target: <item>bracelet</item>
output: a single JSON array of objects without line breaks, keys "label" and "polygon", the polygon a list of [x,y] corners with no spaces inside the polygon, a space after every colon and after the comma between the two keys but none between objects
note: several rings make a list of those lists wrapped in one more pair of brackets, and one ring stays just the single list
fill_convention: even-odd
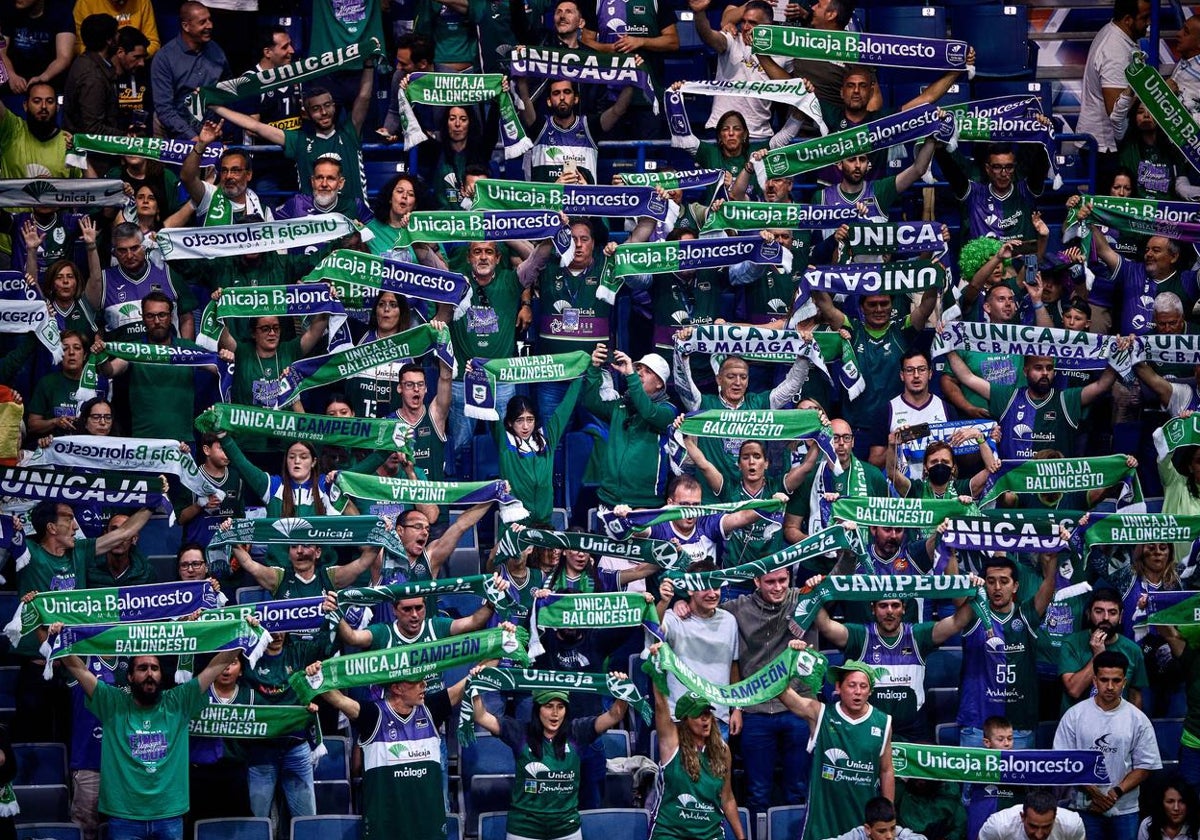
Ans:
[{"label": "bracelet", "polygon": [[1038,302],[1031,307],[1034,310],[1044,309],[1046,305],[1042,302]]}]

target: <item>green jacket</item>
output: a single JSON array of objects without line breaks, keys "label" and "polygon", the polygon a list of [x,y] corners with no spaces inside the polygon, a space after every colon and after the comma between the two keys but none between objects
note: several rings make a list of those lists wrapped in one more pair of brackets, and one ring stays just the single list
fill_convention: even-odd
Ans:
[{"label": "green jacket", "polygon": [[665,390],[653,398],[647,396],[636,372],[626,376],[627,390],[624,397],[612,400],[602,399],[600,392],[602,377],[598,367],[590,366],[585,375],[583,405],[589,411],[608,422],[608,439],[601,456],[601,485],[598,492],[599,500],[610,507],[622,503],[637,507],[659,507],[663,502],[670,473],[667,446],[672,424],[679,411],[668,401]]}]

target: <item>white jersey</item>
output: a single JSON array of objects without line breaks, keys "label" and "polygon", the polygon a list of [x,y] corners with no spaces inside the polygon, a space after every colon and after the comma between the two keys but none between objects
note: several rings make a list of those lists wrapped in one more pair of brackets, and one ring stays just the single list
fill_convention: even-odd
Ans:
[{"label": "white jersey", "polygon": [[[889,401],[889,431],[894,431],[902,426],[911,426],[927,423],[939,423],[947,421],[947,413],[941,397],[931,394],[924,406],[918,407],[907,401],[905,394],[902,393]],[[906,464],[906,473],[909,478],[921,479],[924,475],[924,467],[922,462]]]}]

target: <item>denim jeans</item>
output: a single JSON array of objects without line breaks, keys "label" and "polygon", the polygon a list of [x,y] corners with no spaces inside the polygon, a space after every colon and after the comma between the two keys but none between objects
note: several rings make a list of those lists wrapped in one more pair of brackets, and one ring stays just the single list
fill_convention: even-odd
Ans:
[{"label": "denim jeans", "polygon": [[[452,385],[452,406],[449,418],[448,436],[453,445],[455,464],[449,465],[455,467],[455,476],[461,475],[460,470],[470,470],[471,465],[461,463],[467,448],[471,444],[476,422],[473,418],[467,418],[464,411],[465,405],[465,387],[463,381],[454,381]],[[497,383],[495,390],[495,403],[497,412],[502,423],[508,403],[515,394],[515,386],[510,383]]]},{"label": "denim jeans", "polygon": [[115,817],[109,817],[108,824],[108,837],[112,840],[182,840],[183,830],[183,821],[182,817],[146,821],[138,820],[131,820]]},{"label": "denim jeans", "polygon": [[[753,813],[765,812],[769,806],[780,804],[800,804],[806,796],[811,760],[807,748],[810,732],[806,721],[790,712],[774,714],[743,712],[743,722],[741,750],[744,765],[748,799],[747,804]],[[780,803],[770,801],[775,767],[780,764],[783,768],[782,779],[784,801]]]},{"label": "denim jeans", "polygon": [[1099,815],[1081,811],[1079,813],[1084,825],[1086,840],[1128,840],[1137,836],[1140,819],[1138,811],[1123,815],[1109,816]]},{"label": "denim jeans", "polygon": [[315,815],[315,798],[313,784],[313,769],[311,761],[311,749],[307,743],[302,742],[292,747],[276,747],[265,745],[256,745],[248,751],[247,760],[248,768],[247,772],[251,809],[255,817],[269,817],[277,786],[281,786],[291,817]]}]

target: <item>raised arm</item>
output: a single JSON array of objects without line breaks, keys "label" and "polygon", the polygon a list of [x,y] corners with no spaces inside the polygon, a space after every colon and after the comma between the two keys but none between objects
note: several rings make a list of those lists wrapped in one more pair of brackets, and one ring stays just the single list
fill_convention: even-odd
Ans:
[{"label": "raised arm", "polygon": [[896,176],[895,186],[898,193],[902,193],[918,181],[928,171],[936,150],[937,142],[934,137],[930,136],[925,139],[915,156],[913,163]]},{"label": "raised arm", "polygon": [[232,554],[238,561],[240,568],[248,574],[261,587],[269,592],[274,593],[282,578],[283,569],[258,562],[240,545],[233,548]]},{"label": "raised arm", "polygon": [[257,136],[266,142],[275,145],[283,145],[286,139],[285,132],[277,127],[264,123],[252,116],[221,106],[216,106],[212,109],[223,121],[227,121]]},{"label": "raised arm", "polygon": [[80,656],[72,655],[60,660],[62,665],[78,683],[87,698],[91,698],[94,693],[99,680],[88,668],[84,660]]},{"label": "raised arm", "polygon": [[[668,706],[668,697],[654,686],[654,710],[655,730],[657,734],[660,765],[665,766],[675,754],[678,748],[678,732],[670,710]],[[651,645],[651,654],[656,653],[659,645]]]},{"label": "raised arm", "polygon": [[491,506],[493,502],[483,502],[473,506],[464,512],[447,528],[442,537],[426,546],[425,554],[430,566],[432,576],[436,578],[441,567],[451,554],[464,534],[480,521]]},{"label": "raised arm", "polygon": [[1116,381],[1116,373],[1112,367],[1106,367],[1099,377],[1082,388],[1081,399],[1081,404],[1086,407],[1109,392]]},{"label": "raised arm", "polygon": [[196,675],[201,693],[207,691],[214,681],[224,670],[228,666],[238,659],[241,655],[240,650],[226,650],[219,653],[213,657],[205,668]]},{"label": "raised arm", "polygon": [[330,579],[335,588],[340,589],[350,585],[362,574],[370,569],[375,561],[382,558],[383,548],[374,546],[362,546],[358,557],[352,562],[342,565],[336,565],[329,568]]},{"label": "raised arm", "polygon": [[375,74],[375,59],[368,59],[364,64],[355,98],[351,106],[350,119],[356,133],[361,135],[363,126],[370,109],[371,99],[374,90]]},{"label": "raised arm", "polygon": [[847,316],[835,304],[831,295],[826,292],[818,291],[813,291],[811,297],[826,324],[836,330],[842,329],[848,322]]},{"label": "raised arm", "polygon": [[484,706],[481,693],[476,693],[472,700],[472,705],[474,712],[474,722],[495,737],[500,734],[501,726],[500,720]]},{"label": "raised arm", "polygon": [[[147,508],[142,508],[133,513],[121,526],[114,530],[104,532],[96,538],[94,549],[96,556],[104,554],[122,543],[135,537],[148,522],[151,517],[151,511]],[[165,489],[165,478],[163,480]]]},{"label": "raised arm", "polygon": [[956,351],[951,351],[948,356],[952,371],[955,377],[960,384],[967,387],[985,400],[990,399],[991,383],[972,372]]},{"label": "raised arm", "polygon": [[724,475],[704,455],[700,449],[694,436],[688,435],[682,435],[685,449],[714,496],[720,496],[724,483]]},{"label": "raised arm", "polygon": [[180,171],[179,179],[186,189],[193,204],[198,208],[206,196],[204,183],[200,176],[200,165],[204,150],[212,143],[220,138],[223,125],[223,120],[216,123],[207,120],[202,126],[192,150],[186,157]]},{"label": "raised arm", "polygon": [[1168,406],[1172,396],[1172,385],[1163,377],[1147,362],[1139,362],[1134,366],[1134,370],[1140,380],[1156,395],[1163,406]]},{"label": "raised arm", "polygon": [[103,271],[98,254],[97,237],[97,230],[94,222],[87,216],[83,216],[80,220],[80,237],[84,243],[87,254],[88,276],[85,293],[88,302],[96,312],[100,313],[103,303]]},{"label": "raised arm", "polygon": [[722,33],[713,30],[707,16],[707,11],[710,5],[710,0],[688,0],[688,6],[694,15],[694,24],[696,33],[705,44],[721,55],[728,50],[728,42]]}]

